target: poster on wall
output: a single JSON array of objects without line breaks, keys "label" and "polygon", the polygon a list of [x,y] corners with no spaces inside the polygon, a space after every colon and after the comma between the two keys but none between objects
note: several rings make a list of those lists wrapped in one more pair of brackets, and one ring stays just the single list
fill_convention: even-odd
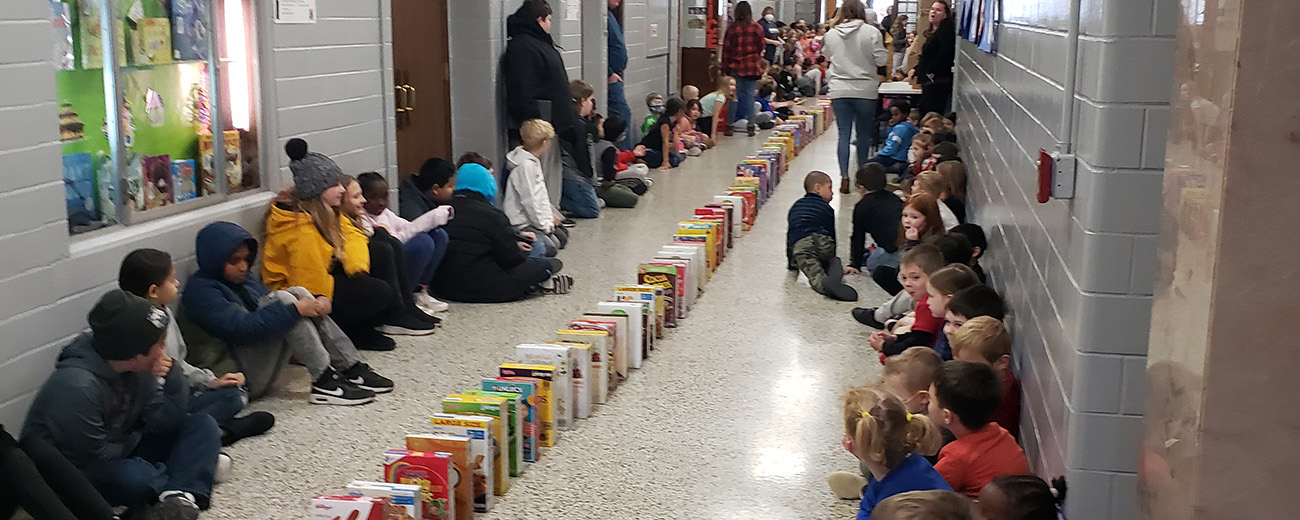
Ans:
[{"label": "poster on wall", "polygon": [[276,23],[289,24],[315,24],[317,16],[316,0],[276,0],[276,15],[275,19]]},{"label": "poster on wall", "polygon": [[980,49],[991,53],[996,51],[996,25],[1001,19],[1002,9],[1001,0],[960,0],[958,12],[958,32],[959,36],[977,45]]},{"label": "poster on wall", "polygon": [[681,47],[688,48],[702,48],[707,46],[707,27],[709,19],[709,11],[705,0],[685,0],[684,18],[680,35]]}]

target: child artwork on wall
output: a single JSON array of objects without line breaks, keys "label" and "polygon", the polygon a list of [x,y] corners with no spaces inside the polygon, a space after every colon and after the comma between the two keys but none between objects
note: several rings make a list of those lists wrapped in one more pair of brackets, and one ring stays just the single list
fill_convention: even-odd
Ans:
[{"label": "child artwork on wall", "polygon": [[144,187],[145,209],[152,209],[168,205],[174,201],[172,171],[170,157],[166,155],[159,155],[155,156],[144,156],[142,163],[145,183]]},{"label": "child artwork on wall", "polygon": [[165,121],[165,105],[162,96],[155,90],[151,88],[145,92],[145,110],[152,126],[156,128],[162,126]]}]

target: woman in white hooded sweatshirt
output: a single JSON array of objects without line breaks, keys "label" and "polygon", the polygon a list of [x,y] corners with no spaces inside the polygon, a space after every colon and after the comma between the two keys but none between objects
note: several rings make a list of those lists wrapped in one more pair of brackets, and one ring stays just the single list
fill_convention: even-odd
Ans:
[{"label": "woman in white hooded sweatshirt", "polygon": [[833,28],[825,34],[822,52],[830,62],[829,71],[829,96],[839,130],[838,156],[841,178],[840,193],[849,193],[849,162],[852,133],[856,126],[859,142],[857,150],[858,166],[868,163],[871,143],[873,139],[879,83],[878,68],[888,64],[888,57],[880,30],[874,24],[874,12],[869,12],[859,0],[845,0],[839,11],[839,20]]}]

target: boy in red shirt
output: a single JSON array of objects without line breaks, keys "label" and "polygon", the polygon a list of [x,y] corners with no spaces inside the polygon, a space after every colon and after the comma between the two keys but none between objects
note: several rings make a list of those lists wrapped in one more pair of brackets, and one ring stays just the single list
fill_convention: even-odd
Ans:
[{"label": "boy in red shirt", "polygon": [[914,320],[909,331],[897,333],[881,331],[873,332],[868,339],[869,346],[881,353],[881,363],[888,356],[896,355],[913,346],[921,346],[932,347],[939,331],[943,325],[943,320],[932,315],[929,308],[926,288],[930,274],[944,267],[946,263],[941,250],[935,245],[925,243],[913,247],[905,253],[900,261],[899,279],[906,293],[916,302],[913,308]]},{"label": "boy in red shirt", "polygon": [[981,489],[997,476],[1029,473],[1027,461],[1022,450],[1011,435],[998,424],[991,422],[991,418],[1001,399],[1001,384],[993,368],[985,364],[953,360],[945,363],[930,392],[934,399],[930,400],[928,418],[954,433],[957,439],[940,450],[935,468],[955,491],[976,499]]},{"label": "boy in red shirt", "polygon": [[1014,438],[1018,438],[1020,417],[1020,385],[1017,378],[1009,368],[1011,349],[1011,337],[1001,321],[989,316],[980,316],[967,321],[949,336],[955,360],[967,361],[985,364],[993,367],[1001,383],[1002,397],[992,416],[992,421],[1007,430]]}]

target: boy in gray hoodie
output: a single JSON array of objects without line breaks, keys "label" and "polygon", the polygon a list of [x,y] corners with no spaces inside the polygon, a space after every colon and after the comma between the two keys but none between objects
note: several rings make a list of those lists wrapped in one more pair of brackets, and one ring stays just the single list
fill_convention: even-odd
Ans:
[{"label": "boy in gray hoodie", "polygon": [[104,295],[87,316],[91,329],[61,351],[54,371],[38,393],[28,413],[21,436],[34,436],[50,443],[80,469],[110,504],[145,510],[144,518],[193,520],[208,506],[221,445],[217,422],[207,414],[188,414],[181,398],[187,383],[183,374],[163,352],[166,331],[170,321],[164,308],[122,290],[113,290]]}]

